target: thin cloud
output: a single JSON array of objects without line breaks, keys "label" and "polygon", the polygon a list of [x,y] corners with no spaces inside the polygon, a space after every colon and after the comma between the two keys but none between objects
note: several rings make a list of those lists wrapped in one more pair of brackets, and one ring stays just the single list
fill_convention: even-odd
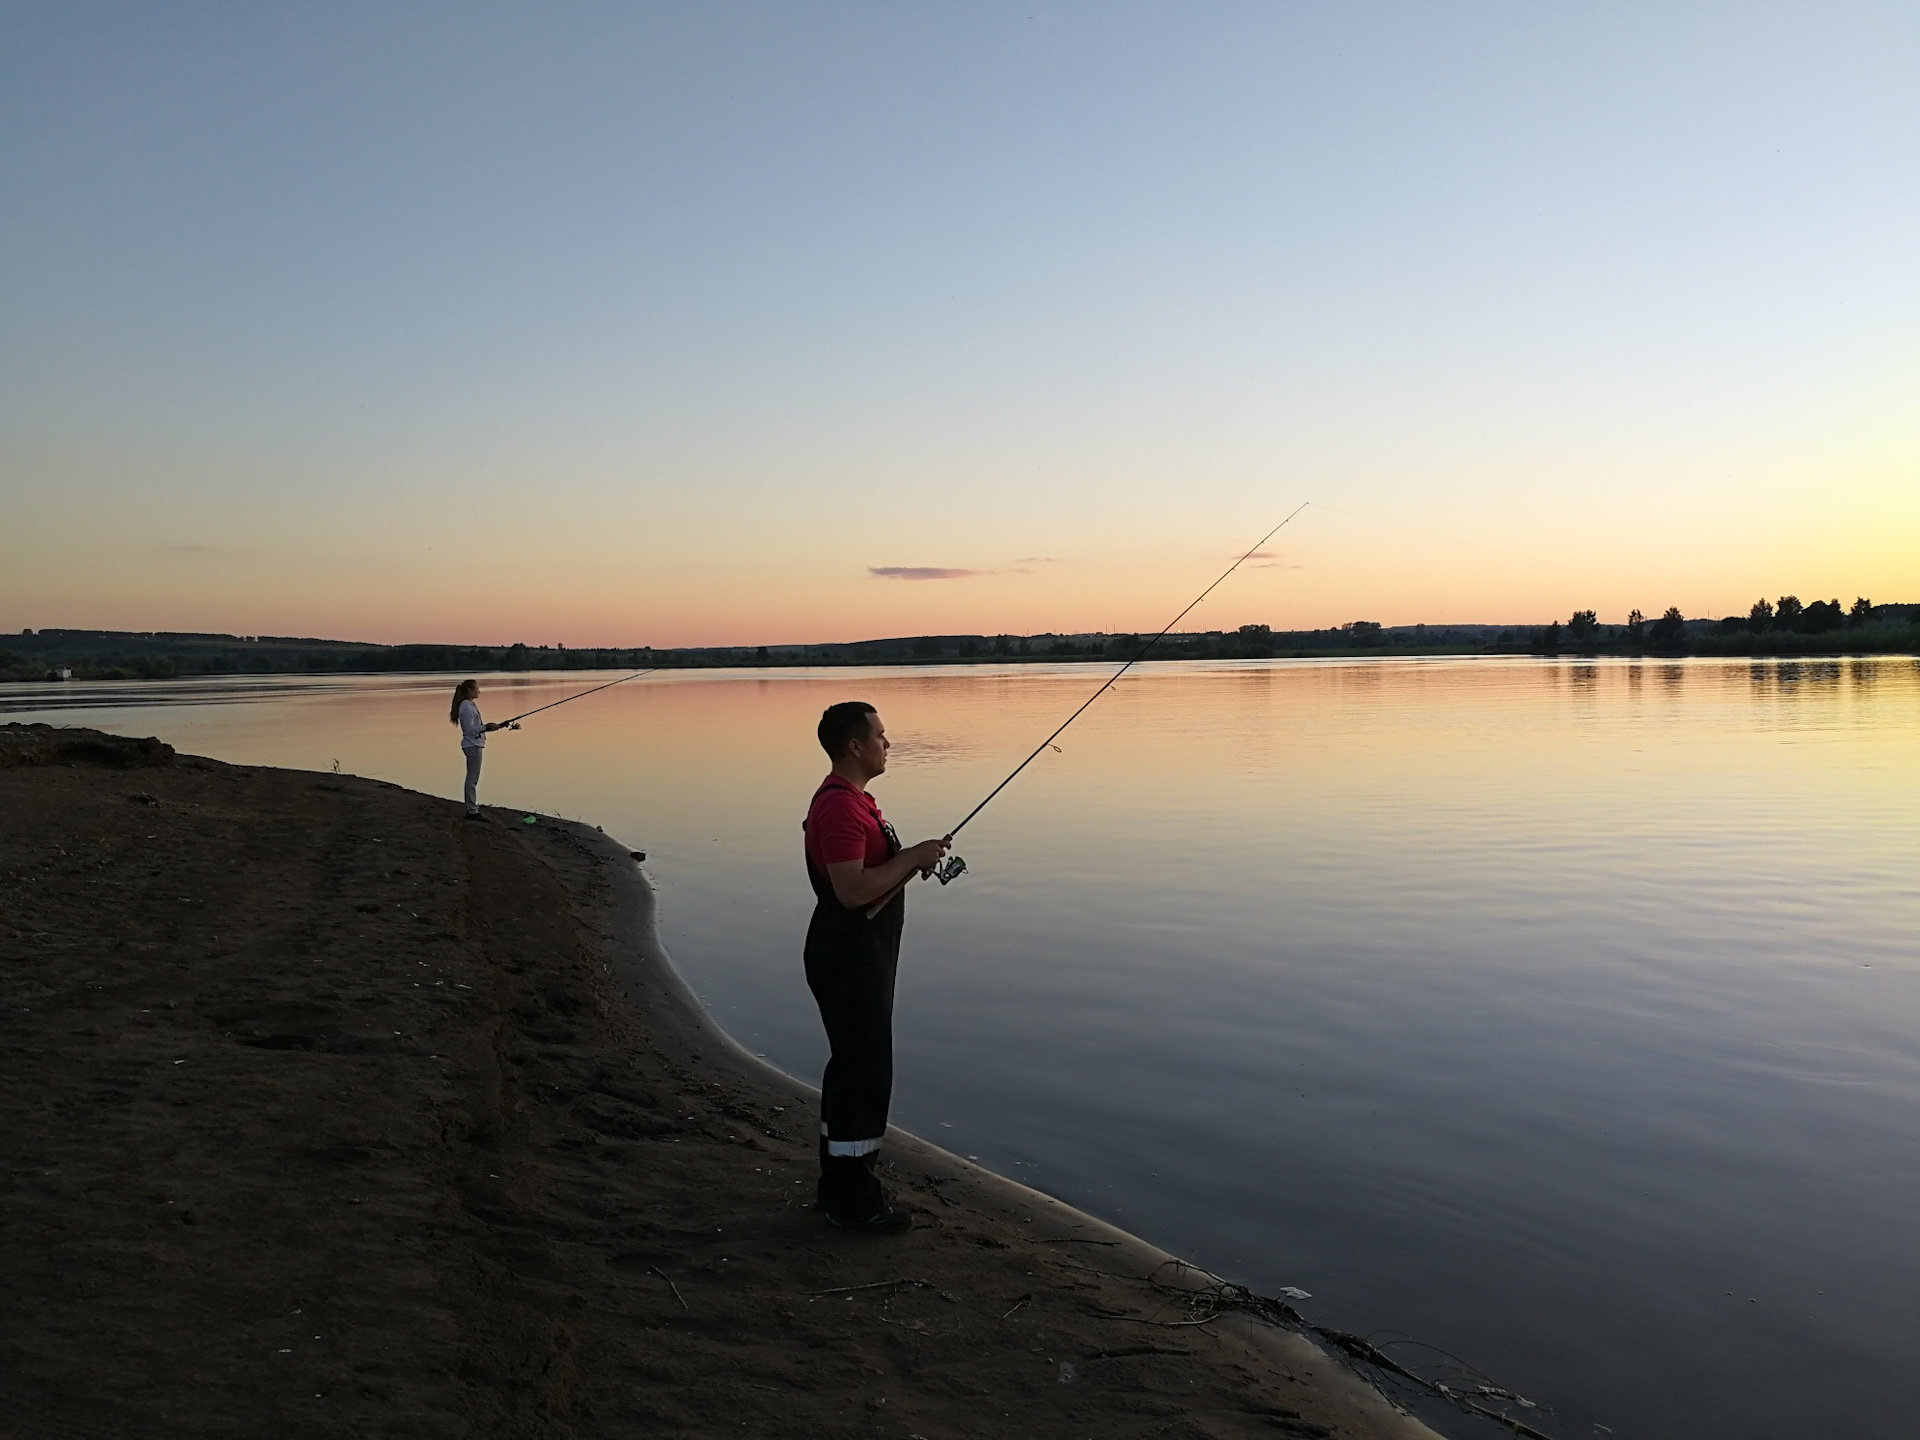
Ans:
[{"label": "thin cloud", "polygon": [[964,579],[974,577],[986,572],[970,569],[942,567],[892,566],[867,567],[872,578],[920,581]]},{"label": "thin cloud", "polygon": [[873,578],[909,580],[951,580],[1000,575],[1028,575],[1034,573],[1030,566],[1059,563],[1057,557],[1036,557],[1015,560],[1005,567],[987,569],[923,566],[869,566],[868,573]]}]

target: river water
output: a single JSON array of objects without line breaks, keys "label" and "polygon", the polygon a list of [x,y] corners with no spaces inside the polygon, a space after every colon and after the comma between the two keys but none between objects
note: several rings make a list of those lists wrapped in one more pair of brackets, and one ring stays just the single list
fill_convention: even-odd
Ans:
[{"label": "river water", "polygon": [[[1910,1369],[1920,1333],[1920,674],[1914,660],[1583,662],[1513,659],[1145,665],[1130,674],[964,832],[967,877],[912,887],[897,1018],[898,1122],[1262,1291],[1298,1286],[1318,1322],[1431,1342],[1553,1408],[1529,1417],[1556,1436],[1905,1440],[1920,1431]],[[747,1047],[812,1080],[824,1053],[798,959],[809,908],[797,826],[824,766],[811,727],[829,701],[871,700],[896,739],[892,769],[873,789],[907,843],[947,829],[1105,676],[1103,668],[1023,667],[657,673],[492,738],[482,798],[591,820],[650,855],[667,945],[705,1003]],[[94,724],[234,761],[344,770],[452,796],[462,773],[443,679],[364,678],[0,687],[0,717]],[[572,675],[486,677],[482,709],[497,719],[595,682]]]}]

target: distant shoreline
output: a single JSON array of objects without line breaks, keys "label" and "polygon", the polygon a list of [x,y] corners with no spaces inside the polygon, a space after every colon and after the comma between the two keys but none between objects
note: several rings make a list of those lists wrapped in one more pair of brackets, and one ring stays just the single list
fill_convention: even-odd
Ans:
[{"label": "distant shoreline", "polygon": [[[561,646],[380,645],[364,642],[186,633],[45,629],[0,637],[0,681],[167,680],[218,676],[515,673],[657,669],[808,669],[886,665],[909,666],[1117,663],[1136,653],[1145,637],[1130,634],[913,636],[822,645],[572,649]],[[1148,662],[1279,659],[1367,659],[1530,655],[1568,659],[1623,657],[1660,661],[1690,657],[1823,658],[1920,653],[1920,606],[1879,606],[1872,621],[1809,633],[1790,629],[1748,630],[1737,620],[1681,622],[1681,634],[1658,642],[1630,639],[1620,626],[1575,643],[1560,627],[1428,626],[1379,627],[1364,623],[1322,631],[1276,631],[1264,626],[1169,635],[1146,657]]]}]

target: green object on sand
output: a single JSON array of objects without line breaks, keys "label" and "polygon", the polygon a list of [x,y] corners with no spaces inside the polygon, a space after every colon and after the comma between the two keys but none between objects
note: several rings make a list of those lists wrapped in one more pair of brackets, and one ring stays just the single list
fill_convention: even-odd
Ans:
[{"label": "green object on sand", "polygon": [[527,815],[523,817],[523,824],[532,825],[539,823],[537,817],[533,815]]}]

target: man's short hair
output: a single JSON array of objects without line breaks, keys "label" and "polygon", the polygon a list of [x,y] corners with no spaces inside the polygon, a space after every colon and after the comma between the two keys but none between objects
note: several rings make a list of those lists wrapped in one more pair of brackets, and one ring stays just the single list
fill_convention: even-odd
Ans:
[{"label": "man's short hair", "polygon": [[831,761],[837,761],[843,757],[852,742],[867,738],[871,731],[868,717],[877,713],[873,705],[861,701],[843,701],[829,706],[822,714],[817,730],[819,742]]}]

